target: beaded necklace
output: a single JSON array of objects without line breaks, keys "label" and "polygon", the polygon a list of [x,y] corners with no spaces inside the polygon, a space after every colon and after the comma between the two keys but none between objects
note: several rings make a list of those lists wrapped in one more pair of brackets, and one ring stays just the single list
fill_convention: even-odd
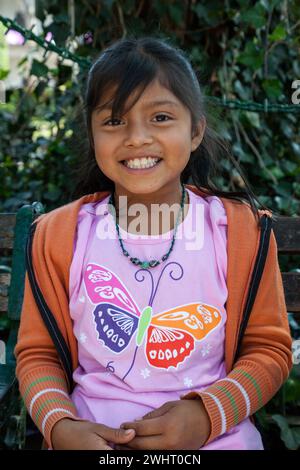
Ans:
[{"label": "beaded necklace", "polygon": [[[181,184],[182,190],[182,194],[180,206],[180,209],[178,213],[176,221],[173,235],[172,240],[170,247],[168,251],[160,260],[142,261],[137,258],[131,257],[127,250],[124,247],[122,239],[120,235],[119,226],[115,217],[116,228],[118,235],[119,242],[124,256],[129,257],[129,259],[134,265],[138,265],[144,268],[152,268],[167,260],[171,252],[172,252],[175,241],[176,234],[179,221],[179,217],[182,212],[183,214],[183,208],[185,197],[186,191],[182,182]],[[112,192],[108,203],[109,205],[112,204],[116,213],[114,196],[114,192]]]}]

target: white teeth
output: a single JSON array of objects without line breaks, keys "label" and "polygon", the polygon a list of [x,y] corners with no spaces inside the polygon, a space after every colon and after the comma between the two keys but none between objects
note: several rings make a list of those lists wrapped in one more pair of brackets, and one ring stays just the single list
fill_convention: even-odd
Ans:
[{"label": "white teeth", "polygon": [[147,158],[137,158],[128,160],[124,162],[125,166],[130,167],[128,168],[139,169],[154,167],[159,160],[159,158],[145,157]]}]

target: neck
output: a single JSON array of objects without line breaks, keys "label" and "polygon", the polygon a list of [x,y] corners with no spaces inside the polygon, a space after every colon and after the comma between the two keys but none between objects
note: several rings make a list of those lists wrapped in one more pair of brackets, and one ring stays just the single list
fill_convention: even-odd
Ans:
[{"label": "neck", "polygon": [[[166,186],[155,192],[146,194],[138,194],[129,192],[125,189],[116,186],[114,194],[114,199],[117,221],[120,227],[127,231],[137,234],[150,235],[159,235],[174,229],[177,217],[179,213],[179,224],[183,221],[188,211],[188,196],[186,191],[184,203],[184,211],[183,215],[180,206],[182,198],[182,187],[180,181],[177,181],[176,184]],[[142,204],[142,212],[140,212],[138,207],[132,210],[132,215],[129,216],[130,208],[135,204]],[[163,204],[164,210],[159,212],[159,205]],[[121,198],[121,196],[126,196],[126,198]]]}]

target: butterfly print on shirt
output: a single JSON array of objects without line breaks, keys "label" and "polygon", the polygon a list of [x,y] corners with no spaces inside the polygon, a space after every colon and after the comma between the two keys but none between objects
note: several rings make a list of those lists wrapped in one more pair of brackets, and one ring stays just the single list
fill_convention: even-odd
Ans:
[{"label": "butterfly print on shirt", "polygon": [[[152,274],[149,270],[140,269],[136,274],[136,278],[140,283],[144,280],[137,277],[143,271],[149,274],[152,281],[152,290],[148,304],[141,311],[124,284],[115,274],[105,267],[94,263],[89,263],[84,273],[84,282],[88,298],[96,306],[93,312],[98,337],[109,350],[116,354],[120,354],[128,347],[130,342],[135,338],[136,347],[132,364],[123,379],[128,375],[134,364],[138,348],[145,343],[145,354],[149,365],[156,368],[167,369],[171,367],[175,368],[186,360],[195,348],[195,342],[201,342],[214,330],[218,327],[221,321],[221,313],[216,307],[200,302],[183,305],[153,315],[153,303],[161,277],[168,266],[176,265],[183,269],[178,263],[172,262],[167,264],[161,273],[155,289]],[[174,280],[179,280],[173,277],[173,270],[169,276]]]}]

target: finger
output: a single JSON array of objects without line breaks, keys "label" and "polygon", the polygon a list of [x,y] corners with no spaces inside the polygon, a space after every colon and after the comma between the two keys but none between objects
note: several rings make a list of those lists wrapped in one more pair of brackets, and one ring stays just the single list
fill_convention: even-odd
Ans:
[{"label": "finger", "polygon": [[[167,448],[166,445],[165,441],[162,439],[162,435],[155,435],[157,436],[137,437],[136,437],[126,445],[127,450],[162,450]],[[119,450],[125,450],[125,446],[124,445],[118,444]]]},{"label": "finger", "polygon": [[125,443],[133,439],[135,435],[135,430],[131,428],[122,429],[120,428],[111,428],[107,426],[103,425],[97,425],[97,431],[99,435],[107,441],[109,441],[115,443]]},{"label": "finger", "polygon": [[164,415],[166,413],[174,406],[173,402],[167,402],[167,403],[156,409],[155,409],[148,413],[144,415],[142,419],[150,419],[160,417]]},{"label": "finger", "polygon": [[162,434],[166,424],[166,418],[164,416],[151,419],[147,419],[128,423],[124,423],[121,425],[122,429],[134,429],[136,436],[151,436],[158,435]]},{"label": "finger", "polygon": [[126,427],[128,429],[130,428],[135,429],[136,427],[136,423],[139,423],[144,421],[145,420],[157,418],[164,416],[170,409],[174,407],[174,403],[172,402],[168,402],[163,405],[163,406],[148,413],[141,418],[137,419],[133,422],[128,422],[121,424],[120,428],[122,428],[122,429]]}]

